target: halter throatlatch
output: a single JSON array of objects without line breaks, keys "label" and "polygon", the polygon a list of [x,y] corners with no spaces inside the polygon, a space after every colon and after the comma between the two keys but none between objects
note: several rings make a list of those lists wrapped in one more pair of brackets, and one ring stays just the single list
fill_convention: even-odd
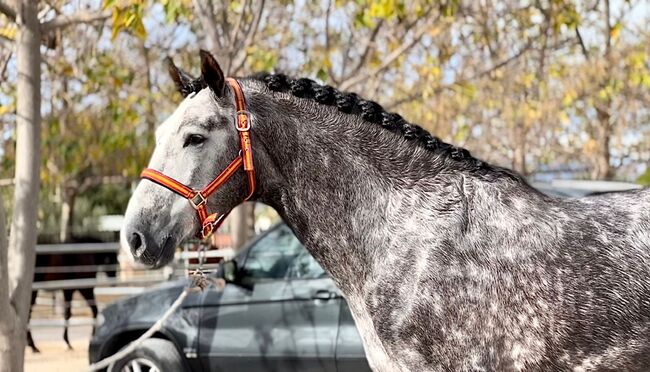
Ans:
[{"label": "halter throatlatch", "polygon": [[196,211],[202,227],[197,236],[203,240],[219,227],[230,211],[219,215],[218,213],[208,214],[207,207],[207,198],[217,190],[234,174],[236,170],[243,166],[248,180],[248,195],[245,201],[251,198],[255,190],[255,178],[252,149],[250,137],[251,119],[250,113],[246,109],[245,98],[240,84],[234,79],[228,78],[226,80],[234,95],[236,111],[235,124],[239,134],[241,150],[239,154],[217,177],[201,190],[196,190],[156,170],[149,168],[144,169],[141,174],[141,178],[147,179],[172,191],[187,199]]}]

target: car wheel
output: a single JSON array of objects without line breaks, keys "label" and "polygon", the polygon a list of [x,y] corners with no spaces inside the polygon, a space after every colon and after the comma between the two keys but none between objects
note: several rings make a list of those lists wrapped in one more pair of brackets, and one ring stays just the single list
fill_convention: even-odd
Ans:
[{"label": "car wheel", "polygon": [[176,348],[170,341],[162,339],[153,338],[144,340],[136,349],[125,357],[114,364],[109,370],[109,372],[154,372],[183,371],[185,368],[181,357]]}]

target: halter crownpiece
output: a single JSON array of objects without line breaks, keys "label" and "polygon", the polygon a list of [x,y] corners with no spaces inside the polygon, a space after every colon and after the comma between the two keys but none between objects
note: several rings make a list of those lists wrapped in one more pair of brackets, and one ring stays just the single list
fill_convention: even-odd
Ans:
[{"label": "halter crownpiece", "polygon": [[208,214],[207,207],[207,198],[217,190],[242,166],[247,175],[249,192],[244,201],[249,200],[255,192],[256,183],[254,170],[252,149],[250,136],[251,122],[251,115],[246,109],[246,103],[242,88],[237,80],[228,77],[226,81],[234,95],[236,112],[235,119],[235,124],[240,140],[240,153],[220,174],[201,190],[196,190],[156,170],[149,168],[143,170],[140,177],[151,181],[170,190],[175,193],[187,199],[196,211],[202,227],[196,236],[202,239],[206,238],[222,224],[229,211],[220,215],[218,213]]}]

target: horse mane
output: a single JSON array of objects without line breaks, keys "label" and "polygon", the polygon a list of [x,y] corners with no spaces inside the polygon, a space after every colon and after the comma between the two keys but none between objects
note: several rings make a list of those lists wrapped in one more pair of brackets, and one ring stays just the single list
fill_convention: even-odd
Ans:
[{"label": "horse mane", "polygon": [[261,72],[248,77],[251,79],[261,81],[270,91],[287,93],[299,98],[312,100],[320,104],[336,107],[340,112],[355,115],[360,115],[364,120],[377,125],[406,139],[429,151],[436,153],[452,169],[460,169],[470,171],[492,179],[502,175],[521,183],[528,184],[523,177],[510,169],[494,166],[472,156],[468,150],[445,142],[430,133],[418,125],[407,122],[402,116],[396,113],[387,111],[379,104],[371,100],[366,100],[351,92],[342,92],[328,85],[322,85],[308,78],[293,78],[281,73],[275,74]]},{"label": "horse mane", "polygon": [[[352,92],[343,92],[328,85],[322,85],[309,78],[293,78],[281,73],[260,72],[247,77],[247,79],[257,80],[265,85],[270,91],[286,93],[298,98],[313,100],[317,103],[336,107],[338,111],[346,114],[359,115],[366,121],[378,125],[391,132],[400,135],[409,142],[413,143],[440,156],[440,160],[444,162],[449,168],[467,171],[492,179],[503,176],[527,185],[526,180],[519,174],[509,169],[492,165],[472,156],[468,150],[445,142],[433,135],[417,124],[410,123],[397,113],[386,111],[379,103],[364,99]],[[190,90],[198,92],[207,86],[201,76],[192,82]]]},{"label": "horse mane", "polygon": [[454,160],[472,162],[477,167],[481,167],[483,162],[471,156],[468,150],[451,145],[434,136],[418,125],[409,123],[399,114],[386,111],[383,107],[376,102],[359,97],[356,93],[342,92],[328,85],[321,85],[308,78],[292,78],[282,74],[259,73],[250,77],[256,80],[262,81],[271,91],[289,93],[295,97],[313,100],[320,104],[336,107],[340,112],[355,115],[360,115],[364,120],[379,125],[383,128],[403,136],[406,140],[415,142],[428,150],[446,154]]}]

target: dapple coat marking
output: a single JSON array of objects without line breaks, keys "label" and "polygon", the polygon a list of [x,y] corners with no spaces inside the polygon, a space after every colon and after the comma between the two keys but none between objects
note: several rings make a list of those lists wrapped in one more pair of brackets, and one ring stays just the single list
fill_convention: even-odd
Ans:
[{"label": "dapple coat marking", "polygon": [[[253,117],[252,139],[258,187],[255,199],[274,207],[344,293],[357,324],[372,368],[380,371],[650,371],[650,189],[573,199],[559,199],[539,194],[516,173],[478,161],[466,151],[443,143],[374,103],[303,79],[290,79],[280,74],[240,79]],[[178,87],[187,97],[158,130],[150,166],[198,189],[207,184],[238,152],[232,95],[224,86],[223,75],[213,57],[203,54],[201,79],[193,79],[173,65],[169,68]],[[169,261],[177,244],[193,235],[200,226],[188,201],[159,186],[143,180],[136,189],[127,209],[123,240],[129,244],[135,235],[141,240],[137,256],[144,264],[161,265]],[[242,171],[209,201],[209,210],[228,211],[246,197],[246,182]],[[187,145],[190,134],[203,135],[204,143]]]}]

